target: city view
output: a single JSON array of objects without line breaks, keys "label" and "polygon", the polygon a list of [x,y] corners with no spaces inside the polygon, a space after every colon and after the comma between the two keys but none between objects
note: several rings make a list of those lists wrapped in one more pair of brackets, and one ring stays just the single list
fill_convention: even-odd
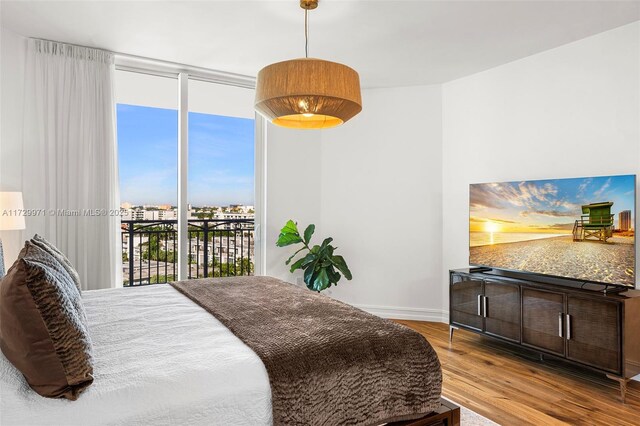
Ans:
[{"label": "city view", "polygon": [[[250,275],[254,274],[254,222],[253,189],[254,133],[253,120],[207,114],[189,113],[189,200],[193,203],[188,206],[188,278]],[[118,134],[120,170],[122,259],[124,286],[163,283],[177,279],[178,242],[177,221],[177,112],[173,110],[118,104]]]}]

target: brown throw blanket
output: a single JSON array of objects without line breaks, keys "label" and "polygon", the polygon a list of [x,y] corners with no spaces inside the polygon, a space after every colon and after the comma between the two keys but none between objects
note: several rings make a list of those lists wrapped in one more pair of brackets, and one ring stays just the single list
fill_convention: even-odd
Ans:
[{"label": "brown throw blanket", "polygon": [[216,317],[261,358],[269,375],[272,395],[273,421],[275,425],[372,425],[421,417],[437,408],[441,392],[442,372],[436,353],[422,336],[406,327],[377,317],[327,297],[270,277],[232,277],[174,282],[170,284]]}]

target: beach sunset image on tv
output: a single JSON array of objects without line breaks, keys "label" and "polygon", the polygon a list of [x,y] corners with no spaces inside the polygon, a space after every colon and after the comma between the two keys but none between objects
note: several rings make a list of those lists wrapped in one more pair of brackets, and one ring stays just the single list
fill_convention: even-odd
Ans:
[{"label": "beach sunset image on tv", "polygon": [[509,270],[524,271],[588,281],[631,286],[635,286],[635,175],[474,184],[470,185],[470,215],[469,220],[470,264]]}]

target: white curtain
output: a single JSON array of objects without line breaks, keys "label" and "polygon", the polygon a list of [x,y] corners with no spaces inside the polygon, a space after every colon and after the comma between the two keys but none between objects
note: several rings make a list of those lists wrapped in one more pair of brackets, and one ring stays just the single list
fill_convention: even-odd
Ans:
[{"label": "white curtain", "polygon": [[116,215],[119,204],[114,94],[113,90],[115,67],[112,53],[100,50],[41,40],[29,40],[25,89],[25,115],[23,163],[23,193],[25,209],[33,209],[34,216],[27,217],[25,236],[29,237],[38,232],[64,252],[76,268],[82,281],[83,289],[98,289],[120,286],[122,281],[121,263],[122,259],[119,228],[121,219]]}]

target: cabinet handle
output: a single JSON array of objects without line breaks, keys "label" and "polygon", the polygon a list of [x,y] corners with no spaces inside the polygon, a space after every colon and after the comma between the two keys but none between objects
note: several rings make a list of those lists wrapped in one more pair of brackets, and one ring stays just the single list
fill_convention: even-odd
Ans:
[{"label": "cabinet handle", "polygon": [[483,315],[486,319],[487,315],[487,302],[488,298],[485,296],[483,296]]},{"label": "cabinet handle", "polygon": [[561,312],[560,311],[558,318],[558,333],[559,337],[564,337],[563,334],[563,318],[564,314]]},{"label": "cabinet handle", "polygon": [[477,304],[478,310],[478,316],[482,316],[481,300],[482,296],[483,295],[478,295],[478,306]]},{"label": "cabinet handle", "polygon": [[567,340],[571,340],[571,315],[567,314],[566,317],[566,332]]}]

